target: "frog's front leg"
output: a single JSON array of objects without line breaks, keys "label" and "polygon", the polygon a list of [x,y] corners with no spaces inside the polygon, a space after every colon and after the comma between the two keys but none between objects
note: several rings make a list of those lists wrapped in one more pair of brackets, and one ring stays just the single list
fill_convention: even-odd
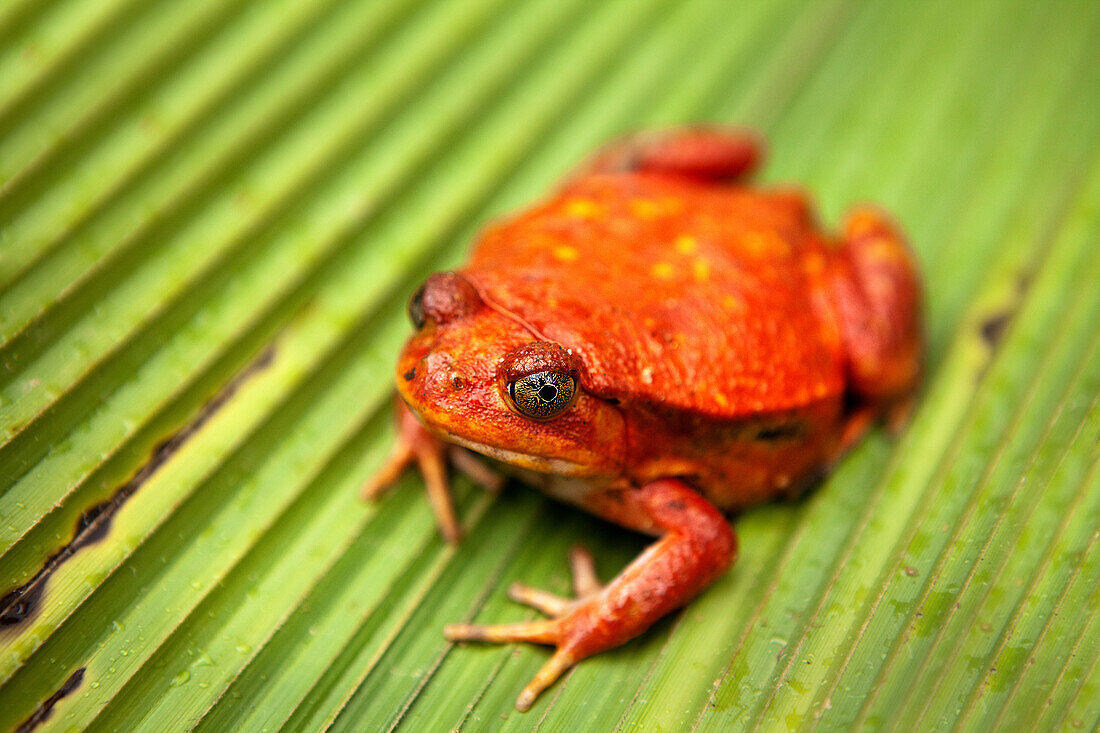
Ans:
[{"label": "frog's front leg", "polygon": [[634,529],[660,535],[660,539],[648,548],[606,586],[599,586],[590,563],[574,555],[573,565],[578,598],[573,601],[522,586],[513,586],[510,596],[535,607],[552,617],[548,620],[508,625],[455,624],[444,628],[447,639],[499,642],[526,641],[557,646],[555,653],[523,691],[515,704],[521,712],[530,708],[537,696],[573,664],[587,657],[622,644],[644,632],[660,618],[687,603],[728,568],[736,556],[736,538],[726,519],[716,508],[678,479],[661,479],[637,489],[600,493],[584,501],[584,505],[602,517]]},{"label": "frog's front leg", "polygon": [[497,491],[504,481],[465,449],[446,443],[425,429],[399,397],[395,402],[396,439],[393,449],[381,467],[362,486],[360,493],[365,500],[376,499],[399,478],[407,468],[416,463],[423,477],[431,506],[441,533],[448,542],[455,544],[461,540],[462,531],[455,512],[447,474],[448,459],[457,469],[488,490]]}]

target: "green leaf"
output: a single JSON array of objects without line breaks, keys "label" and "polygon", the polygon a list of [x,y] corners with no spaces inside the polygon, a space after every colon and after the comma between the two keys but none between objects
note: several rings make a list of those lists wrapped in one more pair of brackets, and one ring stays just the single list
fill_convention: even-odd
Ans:
[{"label": "green leaf", "polygon": [[[49,0],[0,4],[0,683],[0,729],[724,730],[833,729],[1089,730],[1100,724],[1100,101],[1100,5],[1091,2],[797,2],[506,0]],[[458,508],[470,535],[457,549],[442,544],[415,475],[377,504],[361,504],[355,490],[389,450],[392,360],[408,332],[403,301],[426,273],[459,264],[485,221],[536,199],[597,145],[624,131],[706,120],[757,126],[769,140],[765,181],[807,187],[831,226],[857,201],[880,202],[908,231],[925,275],[929,370],[913,421],[898,439],[874,431],[803,501],[755,507],[735,519],[743,552],[734,568],[694,602],[634,642],[581,663],[523,715],[512,708],[516,695],[547,657],[544,648],[447,644],[439,631],[449,621],[508,622],[535,617],[503,595],[513,580],[567,592],[566,551],[583,542],[609,577],[639,552],[645,540],[517,487],[494,498],[458,480]]]}]

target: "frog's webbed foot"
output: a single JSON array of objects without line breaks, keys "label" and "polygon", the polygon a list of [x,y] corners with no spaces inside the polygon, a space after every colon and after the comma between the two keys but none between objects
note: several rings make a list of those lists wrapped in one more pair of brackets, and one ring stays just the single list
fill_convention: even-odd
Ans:
[{"label": "frog's webbed foot", "polygon": [[540,610],[551,618],[539,621],[497,625],[456,624],[445,627],[444,634],[450,641],[529,642],[556,646],[556,651],[521,693],[515,706],[523,712],[531,707],[538,695],[574,664],[587,657],[622,644],[644,632],[656,620],[690,600],[728,567],[737,551],[735,538],[722,514],[680,481],[666,478],[605,502],[595,499],[591,508],[596,513],[635,528],[664,535],[607,585],[600,585],[591,556],[581,548],[574,548],[571,554],[576,599],[569,599],[516,583],[509,590],[510,598]]},{"label": "frog's webbed foot", "polygon": [[[452,624],[445,627],[444,634],[450,641],[529,642],[560,645],[568,635],[563,622],[555,623],[555,620],[563,620],[586,601],[600,593],[604,587],[599,581],[592,555],[582,546],[574,546],[570,553],[575,598],[570,599],[517,582],[508,587],[508,597],[515,601],[534,608],[551,618],[546,621],[496,625]],[[528,710],[539,693],[553,682],[580,658],[560,648],[524,690],[516,703],[520,710]]]},{"label": "frog's webbed foot", "polygon": [[364,500],[374,500],[392,486],[404,471],[415,462],[423,476],[429,500],[441,533],[448,542],[455,544],[461,540],[462,530],[456,515],[447,474],[447,459],[475,482],[492,491],[499,491],[504,480],[466,450],[446,443],[430,433],[419,422],[399,398],[396,405],[397,436],[393,449],[381,467],[362,486],[360,494]]}]

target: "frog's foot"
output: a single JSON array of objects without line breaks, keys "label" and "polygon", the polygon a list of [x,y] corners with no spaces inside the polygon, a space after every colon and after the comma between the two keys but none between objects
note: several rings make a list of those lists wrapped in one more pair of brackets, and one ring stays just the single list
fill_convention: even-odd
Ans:
[{"label": "frog's foot", "polygon": [[[576,545],[570,553],[575,598],[566,598],[517,582],[508,587],[508,595],[512,600],[535,608],[553,620],[564,619],[585,602],[600,593],[604,586],[599,582],[593,557],[585,548]],[[523,641],[558,644],[569,635],[564,629],[553,628],[553,621],[544,621],[504,625],[451,624],[445,627],[444,634],[449,640],[486,641],[494,642]],[[580,658],[560,649],[524,690],[517,702],[517,707],[522,711],[529,709],[539,693],[553,682]]]},{"label": "frog's foot", "polygon": [[448,542],[455,544],[461,540],[462,530],[456,515],[447,474],[447,462],[448,456],[456,467],[475,482],[492,491],[499,491],[504,480],[464,449],[446,443],[430,433],[421,425],[403,402],[398,400],[396,406],[397,437],[393,448],[381,467],[362,486],[360,493],[364,500],[374,500],[391,487],[405,470],[415,463],[423,476],[429,500],[441,533]]},{"label": "frog's foot", "polygon": [[736,540],[726,520],[719,511],[678,480],[666,479],[610,496],[596,496],[588,508],[605,517],[634,528],[664,535],[606,586],[600,585],[589,553],[577,548],[571,555],[576,599],[567,599],[520,584],[513,585],[508,594],[514,599],[538,609],[551,618],[540,621],[500,625],[455,624],[445,627],[444,634],[450,641],[529,642],[556,646],[556,651],[521,693],[515,706],[522,712],[530,708],[537,696],[574,664],[587,657],[622,644],[647,630],[656,620],[689,601],[728,567],[736,553]]},{"label": "frog's foot", "polygon": [[640,171],[676,174],[712,181],[732,181],[747,178],[757,169],[763,158],[763,142],[751,131],[719,126],[689,126],[660,131],[637,133],[611,143],[595,154],[577,173],[577,177],[589,174]]}]

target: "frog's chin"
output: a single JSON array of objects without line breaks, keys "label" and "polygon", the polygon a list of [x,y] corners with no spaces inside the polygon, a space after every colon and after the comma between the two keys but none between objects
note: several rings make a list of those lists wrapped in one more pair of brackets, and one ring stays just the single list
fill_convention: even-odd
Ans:
[{"label": "frog's chin", "polygon": [[584,476],[590,474],[591,470],[580,464],[568,460],[525,454],[473,441],[451,433],[447,433],[443,436],[446,441],[459,445],[507,464],[542,473],[569,476]]}]

